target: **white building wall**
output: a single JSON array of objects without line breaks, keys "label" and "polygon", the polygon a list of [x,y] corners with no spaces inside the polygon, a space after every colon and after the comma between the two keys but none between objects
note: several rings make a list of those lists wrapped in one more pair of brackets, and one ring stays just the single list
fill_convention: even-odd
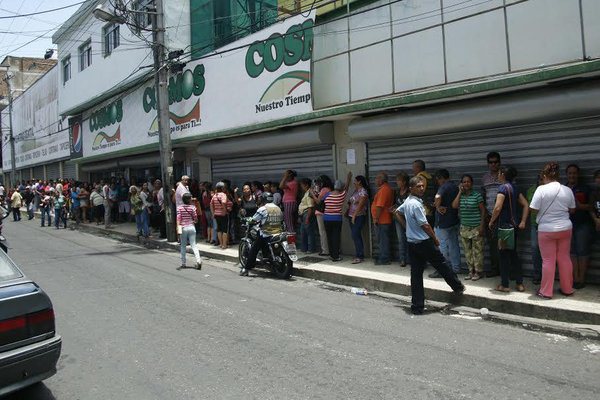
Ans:
[{"label": "white building wall", "polygon": [[600,57],[600,25],[596,22],[600,17],[600,2],[596,0],[495,0],[466,2],[462,0],[408,0],[393,2],[381,0],[354,11],[348,19],[338,17],[315,28],[313,75],[314,106],[318,109],[351,102],[435,86],[505,74]]},{"label": "white building wall", "polygon": [[[149,70],[149,68],[138,69],[154,65],[152,51],[148,44],[135,35],[127,25],[120,25],[120,45],[108,56],[104,55],[103,27],[108,24],[97,19],[90,13],[69,27],[66,34],[57,41],[59,66],[61,73],[59,88],[59,113],[64,113],[89,101],[123,83]],[[170,0],[165,2],[166,45],[169,50],[185,49],[189,51],[190,33],[189,10],[189,0]],[[91,39],[92,51],[92,65],[81,71],[79,56],[79,47],[87,41]],[[71,59],[71,79],[65,83],[62,76],[62,61],[70,55]],[[151,41],[151,32],[142,32],[142,35]],[[105,7],[110,8],[110,4],[107,0]]]}]

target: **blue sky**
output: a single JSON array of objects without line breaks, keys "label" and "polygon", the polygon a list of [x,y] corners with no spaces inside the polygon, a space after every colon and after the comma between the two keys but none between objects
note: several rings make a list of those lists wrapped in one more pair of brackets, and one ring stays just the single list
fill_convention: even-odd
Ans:
[{"label": "blue sky", "polygon": [[[0,60],[9,55],[14,56],[43,57],[47,49],[56,47],[52,44],[51,35],[81,6],[77,5],[63,10],[28,17],[16,18],[0,18]],[[0,0],[0,17],[9,17],[18,14],[28,14],[66,6],[80,2],[82,0]]]}]

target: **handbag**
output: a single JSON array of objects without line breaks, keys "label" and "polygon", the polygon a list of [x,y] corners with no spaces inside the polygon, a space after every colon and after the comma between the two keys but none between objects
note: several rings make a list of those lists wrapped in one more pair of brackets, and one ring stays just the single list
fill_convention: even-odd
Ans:
[{"label": "handbag", "polygon": [[505,228],[498,227],[497,233],[498,239],[498,250],[515,250],[515,225],[513,212],[512,205],[512,195],[511,197],[512,189],[509,185],[508,196],[509,194],[509,204],[511,219],[511,227]]},{"label": "handbag", "polygon": [[321,200],[321,201],[315,204],[315,210],[320,212],[323,213],[324,213],[325,209],[325,200],[329,195],[332,192],[329,192],[325,194]]}]

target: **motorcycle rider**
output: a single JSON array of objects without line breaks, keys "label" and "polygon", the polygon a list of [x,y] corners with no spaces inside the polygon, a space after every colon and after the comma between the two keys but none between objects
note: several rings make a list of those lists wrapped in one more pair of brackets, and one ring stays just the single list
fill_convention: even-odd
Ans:
[{"label": "motorcycle rider", "polygon": [[261,229],[257,238],[252,245],[249,252],[247,264],[245,268],[242,266],[239,275],[242,276],[248,276],[248,271],[255,266],[258,253],[268,242],[269,238],[273,235],[279,234],[283,232],[283,213],[279,207],[273,203],[274,197],[270,192],[263,192],[261,195],[261,200],[262,206],[257,210],[252,219],[258,223]]}]

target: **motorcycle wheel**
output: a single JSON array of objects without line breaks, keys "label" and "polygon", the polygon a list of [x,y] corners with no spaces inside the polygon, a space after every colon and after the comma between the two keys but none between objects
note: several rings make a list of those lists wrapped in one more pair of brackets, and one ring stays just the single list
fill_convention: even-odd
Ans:
[{"label": "motorcycle wheel", "polygon": [[276,277],[280,279],[288,279],[292,276],[293,270],[293,262],[285,252],[282,252],[281,257],[281,261],[274,261],[272,264],[272,270]]},{"label": "motorcycle wheel", "polygon": [[242,240],[239,245],[238,254],[239,264],[246,269],[248,257],[250,250],[250,244],[246,240]]}]

